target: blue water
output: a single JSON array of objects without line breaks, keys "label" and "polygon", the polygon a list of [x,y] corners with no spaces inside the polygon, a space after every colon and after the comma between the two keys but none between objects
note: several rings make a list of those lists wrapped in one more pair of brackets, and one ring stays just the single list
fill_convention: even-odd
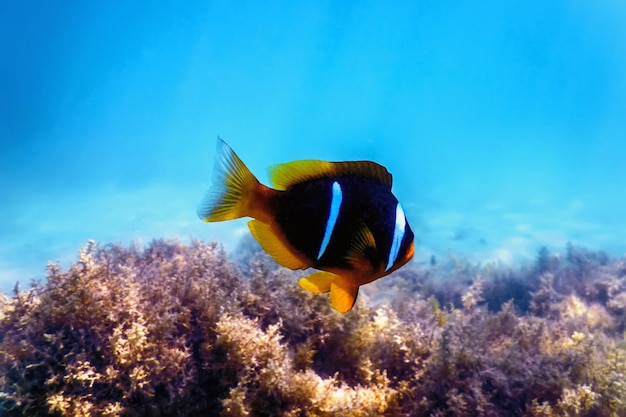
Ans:
[{"label": "blue water", "polygon": [[626,163],[626,7],[621,1],[485,2],[462,1],[332,2],[233,2],[229,1],[149,2],[139,6],[123,2],[41,2],[27,0],[0,4],[0,290],[9,291],[18,280],[22,287],[44,275],[47,260],[69,264],[85,241],[141,243],[157,237],[219,239],[231,251],[246,231],[245,221],[206,225],[196,218],[196,207],[209,183],[217,134],[221,135],[264,182],[267,165],[310,157],[334,160],[371,159],[383,164],[394,174],[394,189],[417,236],[415,262],[425,262],[432,256],[463,255],[475,261],[512,263],[533,258],[540,245],[560,252],[568,241],[617,255],[626,253]]}]

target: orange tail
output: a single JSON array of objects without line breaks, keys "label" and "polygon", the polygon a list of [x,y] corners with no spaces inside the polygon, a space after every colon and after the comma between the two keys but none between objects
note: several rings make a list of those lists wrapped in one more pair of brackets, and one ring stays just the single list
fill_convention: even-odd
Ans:
[{"label": "orange tail", "polygon": [[207,191],[197,210],[198,215],[203,221],[210,222],[224,221],[244,217],[253,217],[265,223],[271,223],[271,215],[269,211],[269,201],[274,191],[260,183],[225,141],[218,137],[218,146],[211,188]]}]

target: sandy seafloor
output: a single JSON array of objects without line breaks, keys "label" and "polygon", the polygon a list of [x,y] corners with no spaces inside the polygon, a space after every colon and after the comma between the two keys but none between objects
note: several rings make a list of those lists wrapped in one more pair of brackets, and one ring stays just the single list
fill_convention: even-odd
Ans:
[{"label": "sandy seafloor", "polygon": [[[0,290],[10,292],[18,281],[21,288],[27,288],[32,280],[44,280],[47,261],[60,262],[64,268],[77,259],[78,250],[91,238],[102,245],[113,243],[145,245],[152,239],[167,238],[187,242],[191,239],[218,240],[229,254],[235,250],[240,239],[248,232],[245,220],[206,224],[196,217],[196,207],[203,194],[203,189],[185,189],[175,186],[159,185],[139,190],[121,191],[110,189],[89,194],[59,195],[49,201],[34,195],[32,200],[25,199],[24,206],[5,206],[5,216],[11,216],[11,221],[0,237]],[[493,204],[481,208],[457,210],[442,204],[421,205],[408,201],[403,203],[410,223],[416,235],[416,254],[412,262],[418,265],[428,265],[433,255],[439,260],[452,256],[466,259],[473,263],[495,262],[513,267],[533,261],[539,248],[545,246],[552,252],[564,252],[568,242],[594,250],[602,250],[613,256],[620,256],[626,253],[626,230],[626,224],[616,215],[591,211],[582,201],[574,201],[555,207],[548,207],[537,204],[534,209],[518,210]]]}]

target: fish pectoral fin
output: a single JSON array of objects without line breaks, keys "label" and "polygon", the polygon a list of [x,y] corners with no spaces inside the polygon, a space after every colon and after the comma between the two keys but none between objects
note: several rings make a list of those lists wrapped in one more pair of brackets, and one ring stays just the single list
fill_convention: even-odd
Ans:
[{"label": "fish pectoral fin", "polygon": [[377,252],[376,243],[373,234],[365,222],[361,221],[359,226],[352,240],[346,256],[346,259],[355,270],[362,270],[371,268],[371,265],[369,261],[373,259]]},{"label": "fish pectoral fin", "polygon": [[332,281],[336,279],[337,275],[327,272],[317,272],[313,274],[303,278],[299,279],[299,285],[303,288],[313,293],[328,293],[331,289],[331,285]]},{"label": "fish pectoral fin", "polygon": [[342,313],[350,311],[353,307],[357,298],[359,286],[357,285],[348,285],[350,284],[331,282],[330,294],[332,307],[336,310]]},{"label": "fish pectoral fin", "polygon": [[280,239],[273,231],[269,225],[258,220],[252,220],[247,223],[251,233],[265,251],[273,258],[275,262],[282,266],[293,270],[300,269],[305,269],[309,267],[304,261],[295,255]]}]

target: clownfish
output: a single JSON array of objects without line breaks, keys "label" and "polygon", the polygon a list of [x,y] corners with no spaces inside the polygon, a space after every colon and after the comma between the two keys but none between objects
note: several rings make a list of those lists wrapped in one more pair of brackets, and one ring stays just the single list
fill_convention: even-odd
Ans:
[{"label": "clownfish", "polygon": [[219,136],[213,184],[198,207],[198,216],[205,222],[224,221],[244,217],[252,217],[248,224],[251,233],[265,251],[280,265],[293,270],[313,268],[321,271],[298,280],[301,287],[314,293],[330,293],[332,307],[341,313],[351,310],[356,300],[360,286],[390,274],[408,262],[414,254],[414,236],[400,204],[391,191],[393,177],[382,165],[368,161],[328,162],[319,160],[300,160],[269,167],[272,188],[262,185],[229,146]]}]

